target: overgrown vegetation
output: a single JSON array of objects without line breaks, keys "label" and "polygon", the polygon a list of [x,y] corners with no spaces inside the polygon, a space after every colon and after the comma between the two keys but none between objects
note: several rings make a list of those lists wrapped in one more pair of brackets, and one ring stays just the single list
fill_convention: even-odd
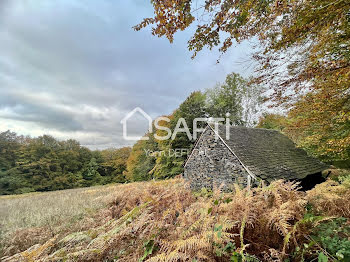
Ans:
[{"label": "overgrown vegetation", "polygon": [[[348,261],[350,240],[349,213],[350,176],[348,175],[336,181],[330,180],[307,192],[297,191],[298,185],[291,182],[277,181],[268,186],[260,186],[250,191],[234,185],[235,192],[223,193],[217,190],[210,192],[204,189],[199,192],[191,192],[182,179],[174,179],[155,182],[141,182],[109,187],[82,189],[70,191],[71,196],[77,199],[82,196],[93,207],[91,211],[81,213],[80,220],[74,219],[70,216],[49,228],[46,224],[22,224],[23,228],[12,231],[3,237],[3,261],[229,261]],[[27,195],[0,198],[1,203],[22,201],[22,207],[35,205],[37,200],[45,201],[64,191]],[[58,212],[50,212],[45,215],[47,220],[55,217]],[[58,209],[64,209],[58,196]],[[69,221],[70,227],[61,226]],[[18,241],[18,239],[30,239],[30,241]],[[91,203],[101,203],[98,207]],[[28,217],[26,213],[21,217]]]}]

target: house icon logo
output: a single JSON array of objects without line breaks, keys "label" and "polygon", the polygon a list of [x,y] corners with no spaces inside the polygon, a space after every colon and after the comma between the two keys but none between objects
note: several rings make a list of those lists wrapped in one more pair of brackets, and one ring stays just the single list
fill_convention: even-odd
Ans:
[{"label": "house icon logo", "polygon": [[130,111],[121,121],[122,126],[123,124],[123,138],[126,140],[147,140],[150,138],[143,136],[128,136],[127,133],[127,122],[134,114],[138,113],[142,115],[148,122],[148,132],[150,132],[151,133],[153,128],[152,127],[152,118],[143,110],[139,107],[137,107]]}]

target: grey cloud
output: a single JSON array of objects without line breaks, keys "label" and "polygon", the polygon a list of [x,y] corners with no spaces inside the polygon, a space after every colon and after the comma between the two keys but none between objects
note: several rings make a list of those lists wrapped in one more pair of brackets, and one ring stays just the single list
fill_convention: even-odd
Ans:
[{"label": "grey cloud", "polygon": [[[39,127],[46,127],[45,131],[64,137],[69,135],[92,147],[120,146],[131,143],[122,139],[120,120],[137,105],[154,117],[171,113],[192,91],[211,87],[218,81],[222,81],[228,72],[235,71],[245,74],[243,67],[235,65],[235,61],[249,49],[245,46],[234,49],[224,56],[220,64],[216,64],[217,52],[203,52],[194,60],[190,59],[190,53],[185,49],[191,32],[182,32],[178,34],[174,44],[170,45],[166,39],[160,39],[151,35],[149,29],[138,32],[133,31],[132,26],[138,23],[143,17],[152,16],[152,7],[149,3],[138,1],[107,1],[30,0],[26,1],[4,1],[0,9],[3,13],[0,17],[0,121],[9,122],[13,120],[31,123]],[[140,125],[140,130],[145,131]]]}]

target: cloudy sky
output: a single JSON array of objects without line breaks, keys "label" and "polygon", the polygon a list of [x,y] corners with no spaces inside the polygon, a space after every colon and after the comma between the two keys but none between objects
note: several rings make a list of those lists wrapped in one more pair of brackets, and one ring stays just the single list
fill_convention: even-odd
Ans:
[{"label": "cloudy sky", "polygon": [[[130,111],[136,107],[140,107],[154,118],[160,115],[169,114],[194,90],[203,90],[223,81],[227,74],[234,71],[246,76],[249,72],[247,60],[251,51],[250,45],[246,43],[235,47],[222,57],[220,64],[216,63],[219,54],[215,51],[202,51],[195,60],[190,60],[191,54],[187,49],[187,41],[194,30],[178,33],[174,43],[152,36],[149,29],[138,32],[133,31],[132,27],[146,17],[152,16],[152,7],[148,1],[140,0],[49,0],[1,0],[0,5],[0,131],[12,130],[20,134],[35,136],[50,134],[59,139],[73,138],[92,149],[123,146],[134,142],[123,140],[121,120]],[[147,126],[142,122],[133,126],[143,134],[146,130]]]}]

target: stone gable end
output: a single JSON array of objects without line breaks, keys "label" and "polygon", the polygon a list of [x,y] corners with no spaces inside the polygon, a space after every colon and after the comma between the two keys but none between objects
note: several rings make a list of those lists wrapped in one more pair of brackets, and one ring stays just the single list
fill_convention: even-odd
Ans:
[{"label": "stone gable end", "polygon": [[236,183],[246,187],[248,180],[248,173],[237,158],[227,147],[220,138],[216,137],[214,132],[208,125],[204,132],[203,132],[185,165],[184,172],[184,178],[190,181],[191,188],[198,190],[204,187],[212,189],[220,187],[224,190],[228,190],[232,188],[233,184]]}]

